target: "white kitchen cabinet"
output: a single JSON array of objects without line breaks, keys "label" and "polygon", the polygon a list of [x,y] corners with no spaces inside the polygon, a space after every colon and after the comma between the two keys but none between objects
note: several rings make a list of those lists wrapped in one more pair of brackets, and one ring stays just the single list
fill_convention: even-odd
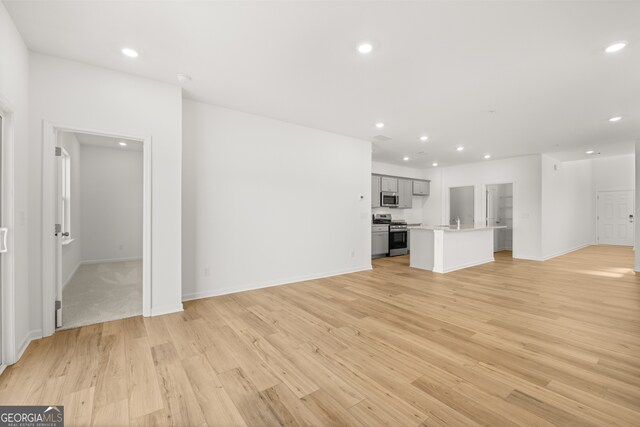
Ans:
[{"label": "white kitchen cabinet", "polygon": [[407,209],[412,208],[412,200],[413,196],[412,187],[413,181],[406,179],[398,179],[398,189],[399,201],[398,208]]},{"label": "white kitchen cabinet", "polygon": [[428,181],[420,181],[414,180],[413,183],[412,194],[415,195],[420,196],[424,196],[429,195],[430,189],[430,182]]},{"label": "white kitchen cabinet", "polygon": [[389,237],[388,228],[380,227],[376,228],[374,224],[374,228],[372,232],[372,237],[371,241],[372,245],[372,257],[376,257],[383,256],[387,255],[389,248]]},{"label": "white kitchen cabinet", "polygon": [[381,179],[381,191],[384,192],[392,192],[397,193],[398,191],[398,179],[394,177],[390,177],[382,176]]}]

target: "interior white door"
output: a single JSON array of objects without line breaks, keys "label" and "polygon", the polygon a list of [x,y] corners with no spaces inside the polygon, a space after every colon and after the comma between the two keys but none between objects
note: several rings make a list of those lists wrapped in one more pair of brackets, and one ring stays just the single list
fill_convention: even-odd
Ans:
[{"label": "interior white door", "polygon": [[633,191],[627,190],[625,191],[600,191],[597,195],[597,213],[598,243],[602,244],[621,245],[633,246],[634,242],[634,200]]}]

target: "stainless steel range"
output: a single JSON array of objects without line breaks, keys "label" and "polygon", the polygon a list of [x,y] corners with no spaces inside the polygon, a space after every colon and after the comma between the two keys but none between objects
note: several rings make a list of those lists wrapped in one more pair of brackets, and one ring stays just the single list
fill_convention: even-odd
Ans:
[{"label": "stainless steel range", "polygon": [[372,257],[385,256],[393,256],[406,255],[408,252],[408,233],[406,220],[392,220],[391,214],[376,214],[373,216],[372,233]]},{"label": "stainless steel range", "polygon": [[405,220],[392,220],[389,227],[389,256],[393,256],[406,255],[408,252],[408,233],[407,224]]}]

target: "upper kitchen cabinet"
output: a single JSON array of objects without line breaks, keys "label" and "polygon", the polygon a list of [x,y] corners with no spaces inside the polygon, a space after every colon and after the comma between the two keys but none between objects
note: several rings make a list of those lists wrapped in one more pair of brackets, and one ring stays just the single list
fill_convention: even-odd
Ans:
[{"label": "upper kitchen cabinet", "polygon": [[376,175],[372,175],[371,180],[371,207],[374,208],[381,207],[381,201],[380,197],[381,187],[381,177]]},{"label": "upper kitchen cabinet", "polygon": [[413,185],[412,194],[414,195],[421,196],[425,196],[429,195],[430,189],[430,182],[428,181],[413,181]]},{"label": "upper kitchen cabinet", "polygon": [[406,179],[397,179],[398,186],[398,190],[399,200],[398,208],[409,209],[407,208],[412,208],[412,187],[413,181]]},{"label": "upper kitchen cabinet", "polygon": [[398,179],[393,177],[389,177],[383,176],[381,178],[381,191],[384,192],[392,192],[396,193],[399,191],[398,188]]}]

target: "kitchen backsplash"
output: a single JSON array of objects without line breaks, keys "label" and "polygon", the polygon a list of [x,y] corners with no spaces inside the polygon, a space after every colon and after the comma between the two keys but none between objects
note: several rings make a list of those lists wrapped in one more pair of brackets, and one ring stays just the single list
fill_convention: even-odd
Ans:
[{"label": "kitchen backsplash", "polygon": [[393,219],[404,219],[408,223],[423,223],[423,205],[427,198],[423,197],[415,196],[413,198],[413,208],[409,209],[387,208],[389,207],[372,208],[372,213],[387,213],[391,214]]}]

